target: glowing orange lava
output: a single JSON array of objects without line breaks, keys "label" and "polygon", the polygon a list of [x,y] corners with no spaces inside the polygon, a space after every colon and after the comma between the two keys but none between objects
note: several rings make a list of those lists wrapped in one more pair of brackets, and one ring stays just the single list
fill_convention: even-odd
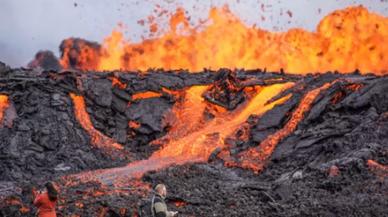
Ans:
[{"label": "glowing orange lava", "polygon": [[112,139],[102,134],[102,133],[95,129],[86,110],[86,107],[84,99],[82,96],[75,95],[74,93],[70,93],[70,96],[73,102],[75,116],[78,121],[81,125],[83,129],[87,131],[91,138],[91,142],[95,147],[109,151],[110,150],[119,150],[123,149],[123,146],[117,143]]},{"label": "glowing orange lava", "polygon": [[332,104],[336,104],[342,100],[344,99],[344,98],[347,94],[345,90],[347,90],[353,93],[354,92],[358,91],[365,85],[358,83],[352,83],[354,84],[349,84],[344,87],[346,89],[343,89],[335,93],[332,98],[331,101]]},{"label": "glowing orange lava", "polygon": [[330,87],[333,83],[326,83],[326,84],[307,93],[303,98],[299,105],[293,113],[290,119],[284,127],[268,137],[260,143],[259,147],[252,148],[245,151],[239,154],[240,160],[239,162],[233,162],[227,161],[224,163],[228,166],[236,166],[252,170],[256,172],[261,171],[264,167],[267,160],[273,152],[277,144],[295,130],[298,124],[303,118],[305,113],[309,111],[314,101],[320,92]]},{"label": "glowing orange lava", "polygon": [[355,83],[354,84],[350,84],[345,87],[345,88],[354,92],[359,90],[364,86],[363,84]]},{"label": "glowing orange lava", "polygon": [[4,114],[6,110],[9,106],[9,100],[7,95],[1,95],[0,93],[0,126],[2,126],[3,118],[4,118]]},{"label": "glowing orange lava", "polygon": [[118,86],[117,87],[121,89],[125,89],[127,86],[128,85],[122,82],[116,77],[110,77],[110,78],[112,81],[112,86],[114,87]]},{"label": "glowing orange lava", "polygon": [[[203,99],[202,94],[207,88],[206,86],[196,86],[192,87],[186,91],[185,98],[183,102],[173,109],[174,114],[178,117],[176,122],[177,126],[187,126],[187,129],[177,128],[173,129],[161,140],[166,142],[161,149],[153,153],[149,159],[133,162],[124,167],[118,168],[99,170],[80,174],[76,176],[82,180],[97,180],[103,183],[110,183],[114,182],[117,186],[124,185],[128,179],[140,178],[145,172],[162,169],[174,164],[180,165],[190,162],[206,162],[211,154],[215,149],[225,147],[224,140],[231,135],[247,120],[250,115],[260,115],[277,105],[285,102],[291,95],[283,97],[271,103],[266,103],[271,99],[284,90],[293,86],[293,82],[292,83],[278,84],[265,87],[258,88],[257,92],[250,100],[233,111],[216,114],[214,118],[210,120],[204,120],[203,113],[208,103]],[[187,107],[192,104],[193,108]]]},{"label": "glowing orange lava", "polygon": [[162,96],[162,94],[157,92],[150,91],[146,91],[146,92],[137,93],[133,95],[132,94],[132,99],[135,100],[143,99],[152,98],[158,97]]},{"label": "glowing orange lava", "polygon": [[175,201],[174,204],[176,207],[183,207],[187,205],[187,203],[183,201]]},{"label": "glowing orange lava", "polygon": [[[225,68],[265,69],[278,72],[281,68],[290,73],[326,72],[327,71],[352,72],[358,69],[363,73],[370,72],[382,75],[388,73],[388,56],[386,52],[388,48],[388,18],[371,12],[362,6],[358,6],[335,11],[323,18],[313,33],[302,29],[292,29],[286,32],[271,32],[253,27],[249,27],[229,11],[228,7],[220,8],[214,8],[210,10],[207,22],[199,26],[191,27],[183,9],[178,9],[170,19],[169,29],[158,38],[145,40],[140,43],[131,43],[125,40],[121,32],[115,31],[105,40],[101,48],[96,49],[84,43],[80,43],[81,50],[79,55],[80,61],[76,64],[79,69],[112,70],[116,69],[137,70],[146,70],[150,68],[177,69],[187,69],[193,72],[208,68],[214,69]],[[67,47],[62,58],[62,64],[65,68],[69,66],[68,56],[78,56],[70,53],[71,49]],[[72,47],[71,40],[64,44]]]},{"label": "glowing orange lava", "polygon": [[[187,158],[191,159],[196,158],[206,162],[212,151],[213,151],[218,147],[223,147],[225,138],[237,130],[247,119],[251,115],[260,115],[271,109],[276,105],[284,102],[291,96],[289,95],[267,105],[266,102],[284,90],[292,86],[292,83],[287,83],[285,84],[278,84],[262,88],[245,106],[230,112],[221,114],[209,121],[196,127],[189,126],[191,132],[183,132],[184,135],[179,135],[173,138],[161,149],[153,154],[150,158],[178,157],[183,159]],[[206,104],[203,99],[198,99],[198,93],[190,96],[186,100],[199,107],[200,111]],[[195,122],[191,118],[199,119],[198,115],[188,116],[190,115],[182,115],[180,121],[186,124]],[[197,90],[196,86],[193,90]],[[191,90],[187,91],[190,93]]]},{"label": "glowing orange lava", "polygon": [[377,175],[382,178],[387,177],[388,175],[388,165],[384,165],[380,164],[377,162],[373,160],[369,160],[368,159],[367,164],[371,171],[372,171]]},{"label": "glowing orange lava", "polygon": [[141,123],[134,121],[129,121],[128,124],[129,127],[134,129],[138,129],[141,125]]},{"label": "glowing orange lava", "polygon": [[203,101],[202,95],[208,88],[208,86],[193,86],[184,92],[184,100],[178,101],[174,106],[171,113],[166,118],[167,122],[170,122],[171,127],[167,135],[160,139],[152,142],[155,143],[167,143],[172,139],[181,137],[185,136],[189,133],[199,129],[204,124],[203,115],[205,111],[207,104]]}]

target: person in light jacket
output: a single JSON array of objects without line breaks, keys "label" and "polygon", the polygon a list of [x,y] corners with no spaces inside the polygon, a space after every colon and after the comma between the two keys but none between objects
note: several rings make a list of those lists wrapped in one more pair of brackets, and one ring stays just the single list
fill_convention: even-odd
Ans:
[{"label": "person in light jacket", "polygon": [[152,200],[152,211],[153,217],[170,217],[177,216],[175,215],[179,212],[173,211],[168,211],[167,206],[164,200],[166,198],[167,192],[166,186],[163,184],[158,184],[155,188],[155,194]]}]

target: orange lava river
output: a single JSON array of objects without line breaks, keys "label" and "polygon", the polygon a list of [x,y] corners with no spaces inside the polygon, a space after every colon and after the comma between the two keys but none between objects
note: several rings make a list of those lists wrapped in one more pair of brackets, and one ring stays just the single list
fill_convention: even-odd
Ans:
[{"label": "orange lava river", "polygon": [[139,178],[146,172],[154,170],[158,170],[174,164],[178,165],[190,162],[206,162],[213,151],[217,148],[221,148],[225,147],[224,140],[231,135],[247,120],[250,115],[261,115],[272,108],[276,105],[283,103],[291,96],[290,94],[270,103],[266,103],[271,99],[276,96],[281,92],[293,86],[293,83],[277,84],[265,87],[259,87],[249,101],[241,105],[233,111],[227,111],[215,112],[215,118],[208,120],[204,120],[203,113],[209,104],[202,98],[202,94],[207,88],[207,86],[195,86],[190,88],[186,91],[184,101],[176,105],[172,112],[178,117],[176,125],[165,137],[159,140],[165,142],[159,150],[153,153],[149,159],[133,162],[124,167],[118,168],[98,170],[79,174],[74,176],[84,181],[96,180],[106,184],[125,185],[128,179]]}]

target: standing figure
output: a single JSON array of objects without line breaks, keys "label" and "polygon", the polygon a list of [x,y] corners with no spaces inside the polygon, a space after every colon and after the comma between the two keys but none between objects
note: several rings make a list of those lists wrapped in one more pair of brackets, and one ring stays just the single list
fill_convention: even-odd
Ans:
[{"label": "standing figure", "polygon": [[45,185],[46,189],[46,191],[38,193],[36,191],[32,191],[35,197],[34,203],[33,204],[38,208],[37,215],[39,217],[56,217],[56,214],[55,207],[58,197],[58,192],[53,183],[48,181]]},{"label": "standing figure", "polygon": [[166,186],[163,184],[159,184],[155,187],[155,191],[156,193],[152,199],[152,211],[153,217],[171,217],[175,216],[178,212],[174,211],[169,211],[167,210],[167,206],[164,200],[167,194]]}]

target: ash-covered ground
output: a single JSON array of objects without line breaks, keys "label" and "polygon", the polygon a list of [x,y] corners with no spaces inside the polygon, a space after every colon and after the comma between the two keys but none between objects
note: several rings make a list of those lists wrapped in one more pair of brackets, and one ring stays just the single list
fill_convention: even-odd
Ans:
[{"label": "ash-covered ground", "polygon": [[[169,193],[167,200],[169,208],[178,211],[180,216],[388,216],[388,166],[388,138],[388,78],[371,75],[329,73],[301,76],[255,71],[233,70],[206,71],[192,74],[185,71],[150,70],[146,73],[118,72],[45,71],[21,69],[11,69],[1,63],[0,68],[0,95],[7,96],[8,100],[0,125],[0,216],[35,216],[35,209],[32,204],[31,187],[40,187],[48,180],[56,181],[60,187],[60,198],[57,208],[58,216],[137,216],[138,206],[151,195],[150,188],[158,183],[166,183]],[[254,86],[265,87],[273,83],[295,82],[294,86],[280,94],[277,98],[292,93],[288,100],[259,116],[253,115],[246,120],[244,130],[240,129],[228,138],[226,149],[230,154],[229,160],[237,162],[231,168],[219,154],[223,150],[215,150],[206,162],[173,165],[157,171],[146,172],[140,180],[127,180],[129,185],[119,188],[92,181],[69,184],[67,176],[97,169],[121,167],[131,162],[146,159],[163,146],[151,143],[167,134],[172,127],[166,120],[175,104],[179,102],[181,93],[189,87],[199,85],[212,85],[203,97],[207,101],[230,110],[238,109],[246,100],[244,90]],[[258,145],[267,138],[285,127],[306,94],[327,83],[333,83],[330,87],[320,92],[293,131],[278,143],[262,171],[256,172],[238,167],[239,154]],[[87,112],[96,131],[122,145],[123,150],[108,150],[99,148],[88,131],[76,117],[71,93],[83,97]],[[152,96],[135,97],[138,93],[153,92]],[[204,115],[208,119],[214,118],[210,113]]]}]

